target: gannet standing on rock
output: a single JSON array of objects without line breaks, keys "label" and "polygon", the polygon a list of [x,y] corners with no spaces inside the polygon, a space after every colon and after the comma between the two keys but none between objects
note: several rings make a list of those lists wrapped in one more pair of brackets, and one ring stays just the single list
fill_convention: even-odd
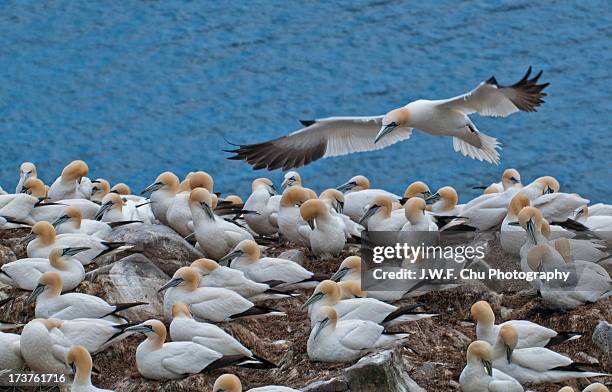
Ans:
[{"label": "gannet standing on rock", "polygon": [[213,208],[211,194],[204,188],[197,188],[191,191],[189,198],[189,207],[192,214],[195,237],[202,250],[210,257],[218,260],[225,255],[241,241],[247,239],[253,240],[252,235],[247,231],[234,223],[225,220],[215,215]]},{"label": "gannet standing on rock", "polygon": [[[242,392],[242,385],[239,378],[232,374],[224,374],[219,376],[215,382],[212,392]],[[258,387],[250,389],[245,392],[300,392],[299,390],[288,387],[282,386],[271,385],[269,386]]]},{"label": "gannet standing on rock", "polygon": [[394,201],[398,201],[399,197],[391,193],[381,189],[370,189],[370,183],[367,177],[362,175],[358,175],[336,188],[340,191],[345,192],[344,201],[343,213],[349,216],[352,220],[356,222],[360,220],[369,206],[373,203],[375,198],[379,196],[385,196]]},{"label": "gannet standing on rock", "polygon": [[330,258],[336,256],[341,253],[346,243],[346,238],[342,221],[339,217],[332,216],[324,202],[318,199],[313,199],[305,201],[300,208],[300,216],[307,222],[309,227],[300,226],[299,230],[301,234],[309,239],[310,248],[315,256],[319,258]]},{"label": "gannet standing on rock", "polygon": [[61,176],[56,179],[50,187],[48,193],[48,197],[50,201],[58,201],[64,199],[68,199],[83,198],[82,194],[79,191],[79,185],[83,177],[87,176],[89,170],[87,164],[81,160],[74,160],[63,169]]},{"label": "gannet standing on rock", "polygon": [[394,334],[388,335],[384,333],[384,327],[372,321],[354,319],[344,320],[338,320],[338,313],[333,307],[323,306],[313,316],[313,326],[307,344],[307,351],[309,360],[323,362],[349,362],[359,358],[373,349],[388,347],[399,343],[408,337],[408,334]]},{"label": "gannet standing on rock", "polygon": [[[271,180],[267,178],[257,178],[252,183],[252,192],[244,205],[244,209],[250,211],[255,211],[257,214],[246,214],[244,218],[249,228],[259,235],[270,235],[274,234],[278,231],[278,227],[269,219],[273,209],[269,208],[269,204],[272,197],[276,195],[276,191]],[[278,208],[275,212],[278,213]]]},{"label": "gannet standing on rock", "polygon": [[467,362],[465,367],[461,372],[459,380],[462,390],[466,392],[523,392],[524,390],[520,383],[515,379],[499,370],[492,367],[492,348],[490,344],[484,341],[477,340],[471,343],[468,348],[467,353]]},{"label": "gannet standing on rock", "polygon": [[164,296],[163,306],[165,318],[172,321],[172,306],[177,302],[183,302],[190,306],[191,313],[199,320],[209,320],[214,322],[229,321],[240,317],[270,315],[284,315],[284,313],[268,308],[255,305],[235,292],[224,288],[206,287],[199,287],[200,276],[196,270],[190,267],[181,267],[175,273],[172,279],[159,289],[159,291],[167,290]]},{"label": "gannet standing on rock", "polygon": [[166,217],[167,211],[172,203],[175,196],[179,189],[179,179],[173,172],[164,172],[158,176],[154,183],[145,188],[140,194],[151,192],[150,198],[151,202],[151,209],[156,219],[163,224],[168,224]]},{"label": "gannet standing on rock", "polygon": [[85,347],[78,345],[72,347],[67,354],[66,363],[73,369],[74,379],[70,391],[73,392],[112,392],[112,390],[102,389],[93,386],[91,382],[91,373],[93,366],[92,357]]},{"label": "gannet standing on rock", "polygon": [[583,335],[575,332],[558,332],[527,320],[510,320],[495,326],[495,315],[489,303],[485,301],[479,301],[472,305],[471,310],[472,318],[477,322],[476,331],[477,339],[486,341],[490,344],[495,344],[498,335],[501,328],[506,325],[510,325],[517,329],[520,336],[515,348],[540,347],[548,347],[579,338]]},{"label": "gannet standing on rock", "polygon": [[15,193],[17,194],[23,192],[23,186],[24,182],[30,178],[37,178],[37,170],[35,164],[31,162],[24,162],[20,165],[19,176],[19,181],[16,187]]},{"label": "gannet standing on rock", "polygon": [[519,111],[534,112],[546,94],[542,92],[549,84],[537,84],[542,72],[529,79],[531,66],[522,79],[510,86],[500,86],[494,76],[482,82],[473,90],[467,93],[453,98],[440,100],[417,100],[397,109],[392,110],[383,116],[359,117],[333,117],[306,121],[302,121],[304,128],[280,138],[261,143],[246,145],[240,145],[235,149],[227,151],[234,153],[229,159],[245,160],[256,169],[267,168],[271,170],[279,168],[288,169],[302,166],[320,158],[343,155],[356,152],[380,149],[411,137],[413,127],[437,136],[453,136],[453,148],[465,156],[493,163],[499,163],[498,143],[496,139],[480,132],[468,116],[473,113],[488,116],[506,116]]},{"label": "gannet standing on rock", "polygon": [[80,318],[101,318],[120,323],[124,322],[125,319],[115,313],[128,309],[132,307],[147,304],[143,302],[109,304],[99,297],[82,293],[69,293],[61,295],[63,285],[63,281],[60,274],[56,272],[46,272],[39,278],[39,282],[29,297],[28,301],[36,300],[35,315],[38,318],[55,318],[63,320],[70,320]]},{"label": "gannet standing on rock", "polygon": [[230,267],[241,271],[250,279],[256,282],[268,284],[273,287],[281,287],[286,289],[296,287],[309,287],[317,284],[319,282],[313,276],[314,274],[295,262],[291,260],[277,258],[265,257],[261,258],[261,251],[258,244],[252,240],[243,240],[231,252],[218,261],[221,264],[227,262]]}]

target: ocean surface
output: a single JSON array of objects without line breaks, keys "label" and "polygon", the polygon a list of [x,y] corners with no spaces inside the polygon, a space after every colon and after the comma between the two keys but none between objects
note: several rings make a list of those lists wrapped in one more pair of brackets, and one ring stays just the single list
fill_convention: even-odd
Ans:
[{"label": "ocean surface", "polygon": [[537,113],[520,113],[504,119],[473,116],[478,128],[503,142],[501,166],[474,161],[452,151],[452,140],[415,132],[411,139],[383,150],[322,160],[300,169],[305,185],[318,190],[338,185],[357,173],[368,176],[373,186],[401,193],[407,184],[420,178],[434,189],[449,184],[456,187],[463,201],[479,193],[470,187],[496,181],[505,167],[519,168],[525,183],[541,175],[556,175],[565,191],[578,192],[594,201],[612,201],[612,149],[610,116],[612,109],[612,7],[609,1],[494,1],[490,2],[353,0],[349,1],[123,1],[2,1],[0,5],[0,186],[14,191],[20,162],[27,160],[37,163],[40,177],[50,184],[67,162],[79,158],[88,162],[91,176],[126,182],[136,191],[151,183],[160,172],[170,169],[180,176],[191,170],[205,170],[214,175],[216,191],[248,195],[252,178],[267,175],[279,184],[283,172],[254,171],[244,162],[226,160],[226,139],[238,143],[260,142],[300,128],[298,120],[330,116],[380,114],[418,98],[444,98],[464,93],[494,74],[500,83],[512,83],[522,76],[530,64],[545,71],[542,80],[551,82],[545,103]]}]

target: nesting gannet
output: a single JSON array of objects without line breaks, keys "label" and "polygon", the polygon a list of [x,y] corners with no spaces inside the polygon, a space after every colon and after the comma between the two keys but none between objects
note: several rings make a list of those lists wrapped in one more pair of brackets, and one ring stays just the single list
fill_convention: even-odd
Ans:
[{"label": "nesting gannet", "polygon": [[182,341],[193,342],[215,351],[225,356],[240,356],[251,359],[255,359],[252,352],[233,337],[220,328],[213,324],[196,321],[192,316],[187,305],[181,302],[176,302],[172,307],[173,318],[169,328],[170,336],[173,341]]},{"label": "nesting gannet", "polygon": [[87,176],[89,170],[87,164],[81,160],[74,160],[63,169],[60,177],[55,180],[49,188],[48,195],[49,200],[54,201],[65,199],[83,198],[79,190],[79,185],[83,177]]},{"label": "nesting gannet", "polygon": [[393,209],[393,200],[391,197],[384,195],[380,195],[375,197],[359,221],[360,224],[367,228],[368,231],[400,231],[407,221],[403,209]]},{"label": "nesting gannet", "polygon": [[[242,385],[239,378],[232,374],[223,374],[217,378],[214,384],[212,392],[242,392]],[[299,392],[299,390],[283,386],[271,385],[269,386],[258,387],[250,389],[245,392]]]},{"label": "nesting gannet", "polygon": [[552,193],[548,193],[538,197],[532,201],[532,205],[540,210],[544,218],[551,223],[564,223],[569,219],[574,217],[576,209],[584,205],[589,203],[589,200],[583,198],[577,195],[559,192]]},{"label": "nesting gannet", "polygon": [[190,191],[197,188],[204,188],[211,192],[213,188],[213,178],[207,173],[202,171],[190,173],[186,178],[188,189],[176,194],[166,212],[166,220],[169,226],[179,233],[181,236],[185,237],[189,235],[193,232],[193,224],[191,211],[189,207],[189,201]]},{"label": "nesting gannet", "polygon": [[567,280],[537,281],[538,287],[541,296],[546,305],[555,309],[566,310],[573,309],[585,303],[591,303],[608,298],[612,295],[612,280],[607,272],[603,267],[589,262],[579,263],[566,263],[562,257],[556,257],[555,250],[547,245],[537,245],[530,249],[527,255],[527,262],[532,271],[553,271],[570,273]]},{"label": "nesting gannet", "polygon": [[[148,210],[150,203],[146,202],[139,204],[131,200],[126,200],[120,195],[111,192],[104,196],[98,209],[94,217],[94,219],[109,223],[122,222],[133,222],[152,223],[154,219],[150,210]],[[141,207],[145,208],[141,211]]]},{"label": "nesting gannet", "polygon": [[519,252],[521,257],[521,267],[523,271],[529,271],[526,261],[526,255],[530,248],[538,244],[548,244],[548,241],[542,233],[542,229],[545,221],[540,211],[536,208],[528,206],[521,209],[517,217],[518,221],[509,223],[509,225],[515,226],[518,224],[526,233],[526,240],[521,247]]},{"label": "nesting gannet", "polygon": [[512,197],[516,194],[517,190],[513,188],[511,188],[501,193],[491,193],[481,195],[465,204],[461,209],[460,217],[453,220],[440,229],[443,230],[456,226],[462,226],[473,229],[480,230],[487,230],[495,227],[501,224],[507,213],[507,209]]},{"label": "nesting gannet", "polygon": [[109,191],[110,192],[116,193],[122,196],[134,196],[136,195],[132,195],[131,188],[126,184],[121,182],[112,186]]},{"label": "nesting gannet", "polygon": [[328,306],[322,306],[313,316],[313,326],[307,344],[307,352],[310,360],[324,362],[350,362],[362,356],[373,349],[386,347],[401,343],[401,341],[407,338],[409,334],[398,334],[388,335],[384,333],[384,327],[372,321],[355,319],[339,320],[337,310]]},{"label": "nesting gannet", "polygon": [[404,192],[403,197],[400,201],[402,205],[409,199],[414,197],[418,197],[424,199],[429,198],[432,194],[427,184],[421,181],[415,181],[410,184],[406,188]]},{"label": "nesting gannet", "polygon": [[608,204],[601,203],[597,203],[587,207],[586,205],[576,210],[576,214],[575,218],[578,218],[582,214],[586,212],[588,216],[612,216],[612,205]]},{"label": "nesting gannet", "polygon": [[63,290],[68,291],[72,290],[83,281],[85,274],[84,268],[80,261],[76,260],[74,256],[81,252],[88,250],[88,248],[76,247],[78,248],[65,247],[67,248],[55,248],[49,253],[48,258],[28,258],[19,260],[5,264],[1,267],[0,282],[25,290],[34,290],[37,285],[41,275],[46,272],[56,272],[61,276],[64,283]]},{"label": "nesting gannet", "polygon": [[449,216],[453,215],[457,216],[461,214],[462,206],[458,206],[458,195],[455,189],[450,186],[446,186],[439,189],[432,195],[426,198],[427,203],[431,205],[431,212],[436,214]]},{"label": "nesting gannet", "polygon": [[346,243],[346,237],[343,223],[341,219],[330,214],[329,210],[323,201],[318,199],[312,199],[304,202],[300,208],[300,214],[303,220],[308,223],[308,227],[301,226],[298,231],[305,237],[309,239],[310,248],[315,256],[319,258],[331,258],[341,253]]},{"label": "nesting gannet", "polygon": [[[604,251],[608,248],[603,241],[596,239],[589,240],[587,239],[581,239],[567,238],[562,236],[557,238],[551,235],[550,225],[545,221],[542,227],[542,234],[549,240],[549,244],[554,241],[556,250],[567,260],[580,260],[584,262],[598,262],[606,257],[610,255]],[[556,245],[560,243],[566,245],[565,254],[562,253]],[[551,226],[555,228],[559,226]]]},{"label": "nesting gannet", "polygon": [[526,196],[532,201],[545,194],[559,192],[560,188],[560,184],[554,177],[550,176],[543,176],[538,178],[529,184],[524,187],[518,192]]},{"label": "nesting gannet", "polygon": [[99,178],[92,181],[92,191],[90,196],[90,200],[97,203],[101,203],[103,198],[110,192],[110,185],[108,181],[101,178]]},{"label": "nesting gannet", "polygon": [[510,325],[517,329],[519,336],[516,348],[540,347],[548,347],[581,337],[581,334],[574,332],[558,332],[527,320],[510,320],[497,325],[495,323],[495,316],[488,302],[484,301],[479,301],[472,305],[471,310],[472,317],[476,322],[476,334],[478,340],[483,340],[491,344],[495,344],[498,335],[501,328],[506,325]]},{"label": "nesting gannet", "polygon": [[164,301],[163,305],[165,318],[172,321],[172,305],[178,301],[188,304],[193,315],[198,319],[216,322],[227,321],[246,316],[277,315],[285,315],[272,309],[255,305],[235,292],[224,288],[206,287],[199,287],[200,276],[196,270],[190,267],[182,267],[177,270],[173,276],[159,291],[167,290],[164,296]]},{"label": "nesting gannet", "polygon": [[368,208],[374,201],[377,196],[386,196],[395,201],[400,199],[398,196],[381,189],[370,189],[370,183],[367,177],[362,175],[358,175],[336,188],[344,193],[345,191],[343,213],[350,217],[354,221],[359,221]]},{"label": "nesting gannet", "polygon": [[523,388],[517,380],[501,371],[492,367],[492,346],[487,342],[478,340],[473,342],[468,346],[467,353],[467,362],[465,367],[461,372],[459,380],[462,390],[468,392],[524,392]]},{"label": "nesting gannet", "polygon": [[61,320],[52,318],[46,319],[55,323],[56,327],[62,334],[67,339],[72,343],[69,345],[83,345],[90,353],[94,354],[102,351],[109,347],[113,344],[126,338],[131,334],[126,328],[131,324],[118,323],[104,319],[81,318],[70,320]]},{"label": "nesting gannet", "polygon": [[65,337],[59,329],[61,325],[61,320],[53,319],[34,319],[25,325],[21,334],[20,343],[22,356],[29,368],[34,371],[54,372],[70,374],[71,370],[66,361],[66,357],[67,353],[73,344],[69,338]]},{"label": "nesting gannet", "polygon": [[145,378],[155,380],[176,379],[199,373],[205,370],[210,370],[237,363],[235,359],[228,359],[218,352],[191,341],[175,342],[164,343],[167,332],[164,324],[157,320],[148,320],[138,325],[129,327],[125,330],[146,334],[146,339],[136,349],[136,362],[139,373]]},{"label": "nesting gannet", "polygon": [[344,194],[336,189],[331,188],[324,191],[319,195],[319,199],[325,202],[329,212],[331,215],[340,219],[342,223],[343,230],[347,239],[354,237],[360,238],[361,233],[364,229],[362,226],[355,222],[348,216],[343,213],[344,205]]},{"label": "nesting gannet", "polygon": [[246,277],[242,271],[235,269],[221,266],[214,260],[204,258],[193,261],[190,266],[195,269],[200,275],[199,287],[217,287],[231,290],[246,298],[265,296],[265,292],[270,292],[270,286],[266,284],[256,282]]},{"label": "nesting gannet", "polygon": [[305,127],[286,136],[261,143],[246,145],[240,145],[235,149],[226,151],[235,153],[230,159],[244,159],[256,169],[267,168],[271,170],[279,168],[287,169],[302,166],[320,158],[379,149],[410,138],[413,128],[438,136],[452,136],[454,150],[472,158],[493,163],[499,163],[498,143],[496,139],[480,132],[468,116],[473,113],[488,116],[506,116],[519,111],[533,112],[542,103],[542,99],[546,94],[541,91],[549,84],[537,84],[542,72],[529,79],[531,72],[531,66],[522,79],[510,86],[500,86],[494,76],[482,82],[472,91],[449,99],[437,100],[418,100],[380,116],[356,117],[333,117],[301,122]]},{"label": "nesting gannet", "polygon": [[119,323],[123,322],[124,318],[116,313],[132,307],[147,304],[143,302],[109,304],[102,299],[96,296],[80,293],[73,293],[61,294],[63,286],[63,281],[60,274],[56,272],[46,272],[40,276],[38,284],[34,289],[29,297],[29,301],[36,300],[35,315],[38,318],[55,318],[63,320],[70,320],[80,318],[102,318]]},{"label": "nesting gannet", "polygon": [[[438,232],[438,227],[434,221],[432,216],[426,213],[426,201],[420,198],[417,197],[409,199],[404,206],[404,214],[407,222],[401,228],[402,232]],[[430,241],[424,242],[427,244],[431,243],[432,238],[440,240],[438,236],[433,237],[429,235],[424,237],[416,235],[418,238],[412,238],[412,243],[417,239],[416,245],[420,245],[422,243],[418,239],[426,239]],[[402,237],[405,241],[411,237],[404,234]]]},{"label": "nesting gannet", "polygon": [[[63,214],[66,208],[72,206],[80,209],[83,216],[89,219],[94,217],[99,207],[96,203],[89,200],[80,198],[81,199],[64,199],[49,203],[44,200],[35,206],[31,213],[32,218],[36,221],[53,221]],[[31,178],[26,180],[23,186],[24,193],[37,197],[41,200],[45,198],[47,192],[46,187],[42,181],[38,179]]]},{"label": "nesting gannet", "polygon": [[504,170],[500,182],[490,184],[489,186],[477,186],[472,189],[482,189],[489,193],[500,193],[505,191],[512,187],[518,189],[522,188],[521,178],[520,174],[517,169],[512,168]]},{"label": "nesting gannet", "polygon": [[8,369],[14,371],[18,371],[22,369],[24,364],[20,347],[20,335],[11,333],[5,333],[0,331],[0,369]]},{"label": "nesting gannet", "polygon": [[294,171],[288,171],[284,176],[281,186],[283,189],[288,187],[295,186],[303,186],[300,174],[298,172]]},{"label": "nesting gannet", "polygon": [[573,378],[586,378],[606,375],[599,373],[591,372],[581,369],[568,357],[543,347],[534,347],[519,349],[515,348],[519,338],[518,330],[509,324],[500,328],[499,335],[492,351],[492,363],[493,367],[511,376],[521,383],[534,383],[557,382]]},{"label": "nesting gannet", "polygon": [[261,252],[257,242],[250,240],[246,240],[239,243],[234,250],[225,256],[220,260],[220,264],[227,262],[231,268],[242,271],[248,278],[256,282],[269,284],[271,286],[288,288],[303,285],[312,285],[318,283],[313,277],[314,274],[295,262],[291,260],[267,257],[261,257]]},{"label": "nesting gannet", "polygon": [[352,319],[367,320],[381,324],[392,323],[406,321],[411,321],[434,316],[413,311],[422,304],[399,307],[385,303],[374,298],[354,298],[341,300],[341,292],[337,283],[330,280],[325,280],[318,285],[310,298],[304,303],[303,307],[307,307],[311,316],[311,325],[314,325],[316,318],[312,316],[317,314],[320,308],[324,306],[332,306],[337,312],[340,320],[354,320]]},{"label": "nesting gannet", "polygon": [[204,188],[197,188],[191,191],[189,198],[189,207],[192,213],[195,237],[202,250],[209,256],[214,259],[219,259],[225,255],[241,241],[247,239],[253,239],[252,235],[244,229],[215,215],[213,208],[211,194]]},{"label": "nesting gannet", "polygon": [[72,368],[74,375],[74,379],[70,391],[73,392],[112,392],[111,390],[98,388],[92,385],[91,380],[91,375],[93,364],[91,356],[85,347],[78,345],[72,347],[67,354],[66,363]]},{"label": "nesting gannet", "polygon": [[583,206],[581,209],[581,213],[577,216],[577,221],[587,227],[591,231],[595,233],[599,237],[605,240],[609,243],[612,243],[612,215],[603,214],[594,216],[590,214],[590,207]]},{"label": "nesting gannet", "polygon": [[[255,211],[257,214],[247,214],[244,218],[249,228],[259,235],[270,235],[274,234],[278,231],[278,227],[270,221],[270,216],[273,212],[273,208],[268,207],[272,197],[276,195],[276,191],[271,180],[267,178],[259,178],[252,181],[252,192],[244,205],[244,210]],[[279,211],[276,208],[276,213]]]},{"label": "nesting gannet", "polygon": [[112,230],[111,226],[108,223],[90,219],[83,219],[81,211],[78,207],[72,206],[66,208],[63,213],[54,221],[52,223],[57,234],[84,234],[102,238],[106,237]]},{"label": "nesting gannet", "polygon": [[175,196],[179,189],[179,180],[177,176],[171,172],[164,172],[158,176],[154,183],[145,188],[140,194],[151,192],[150,198],[151,202],[151,209],[155,217],[159,222],[167,225],[168,223],[166,219],[167,210],[172,203]]},{"label": "nesting gannet", "polygon": [[278,231],[284,238],[293,243],[305,246],[309,246],[309,238],[300,232],[300,226],[307,227],[307,223],[301,218],[299,207],[307,200],[312,198],[308,191],[304,188],[297,186],[286,188],[280,200],[279,210],[277,216]]},{"label": "nesting gannet", "polygon": [[31,213],[38,204],[39,206],[42,199],[23,193],[15,195],[5,195],[10,196],[10,200],[5,205],[0,208],[0,216],[10,223],[15,224],[12,226],[6,226],[3,228],[19,227],[23,225],[34,225],[36,222]]},{"label": "nesting gannet", "polygon": [[16,187],[15,193],[17,194],[23,192],[23,186],[24,182],[30,178],[37,178],[37,170],[35,164],[31,162],[24,162],[20,165],[19,176],[19,181]]},{"label": "nesting gannet", "polygon": [[73,233],[57,235],[53,226],[47,222],[43,221],[37,223],[33,226],[30,234],[24,239],[29,242],[26,249],[29,257],[47,257],[53,248],[60,247],[69,247],[88,248],[74,257],[84,265],[92,263],[97,258],[106,255],[110,255],[121,251],[130,249],[132,246],[122,242],[113,242],[105,241],[99,238],[85,234]]}]

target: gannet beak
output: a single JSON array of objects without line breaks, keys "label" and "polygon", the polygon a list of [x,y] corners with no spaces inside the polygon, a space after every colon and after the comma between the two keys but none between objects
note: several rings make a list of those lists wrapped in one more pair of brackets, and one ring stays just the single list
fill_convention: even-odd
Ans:
[{"label": "gannet beak", "polygon": [[320,292],[319,293],[313,294],[301,307],[301,309],[304,309],[318,301],[322,298],[324,294]]},{"label": "gannet beak", "polygon": [[349,269],[345,267],[343,267],[332,275],[330,278],[330,280],[337,282],[341,279],[348,273]]},{"label": "gannet beak", "polygon": [[512,355],[513,349],[509,346],[506,345],[506,354],[507,360],[509,364],[512,362]]},{"label": "gannet beak", "polygon": [[178,286],[179,285],[183,282],[183,279],[181,278],[173,278],[164,285],[159,289],[158,288],[158,292],[161,292],[169,288]]},{"label": "gannet beak", "polygon": [[73,374],[76,374],[76,366],[74,362],[71,362],[69,365],[70,368]]},{"label": "gannet beak", "polygon": [[213,209],[209,205],[204,202],[201,202],[202,206],[205,212],[209,218],[214,219],[215,215]]},{"label": "gannet beak", "polygon": [[27,299],[27,303],[31,303],[32,302],[44,291],[45,287],[46,286],[42,284],[38,284]]},{"label": "gannet beak", "polygon": [[509,178],[512,183],[516,184],[520,183],[520,181],[514,177],[511,177]]},{"label": "gannet beak", "polygon": [[488,375],[492,377],[492,365],[490,361],[482,360],[484,366]]},{"label": "gannet beak", "polygon": [[366,221],[376,213],[380,206],[376,205],[372,205],[361,218],[358,223],[363,226]]},{"label": "gannet beak", "polygon": [[536,238],[535,236],[534,223],[532,219],[531,219],[527,222],[526,226],[526,230],[535,244],[537,244]]},{"label": "gannet beak", "polygon": [[343,213],[344,206],[344,202],[339,201],[337,202],[336,211],[341,214]]},{"label": "gannet beak", "polygon": [[55,227],[56,227],[61,224],[69,220],[71,218],[67,215],[63,215],[59,217],[51,224]]},{"label": "gannet beak", "polygon": [[287,187],[288,187],[292,186],[295,181],[295,178],[293,177],[289,177],[291,178],[284,179],[282,183],[281,184],[281,188],[284,189]]},{"label": "gannet beak", "polygon": [[109,201],[100,206],[99,210],[97,212],[94,217],[94,220],[101,220],[105,212],[111,208],[112,208],[113,204],[113,202],[111,201]]},{"label": "gannet beak", "polygon": [[391,132],[396,128],[397,128],[397,124],[393,123],[390,124],[382,126],[374,141],[375,144],[385,136]]},{"label": "gannet beak", "polygon": [[307,222],[310,228],[314,231],[316,229],[315,220],[314,218],[310,218],[312,219],[308,219]]},{"label": "gannet beak", "polygon": [[28,243],[33,240],[37,237],[37,234],[35,233],[31,233],[24,237],[22,241],[25,243]]},{"label": "gannet beak", "polygon": [[23,186],[22,185],[22,189],[21,187],[20,193],[24,193],[29,194],[30,189]]},{"label": "gannet beak", "polygon": [[278,193],[275,187],[273,186],[275,185],[271,185],[269,186],[270,190],[269,192],[271,196],[278,194]]},{"label": "gannet beak", "polygon": [[520,223],[517,221],[513,221],[515,222],[509,222],[508,225],[513,226],[520,226]]},{"label": "gannet beak", "polygon": [[441,198],[441,197],[436,191],[436,193],[425,198],[426,203],[427,205],[431,205],[440,200]]},{"label": "gannet beak", "polygon": [[148,192],[153,192],[162,188],[163,187],[163,183],[159,182],[157,182],[150,185],[140,192],[141,195],[143,195]]},{"label": "gannet beak", "polygon": [[227,262],[227,267],[231,266],[231,262],[234,258],[242,256],[245,253],[241,250],[235,250],[219,259],[218,261],[219,265],[224,265],[225,262]]},{"label": "gannet beak", "polygon": [[194,231],[193,233],[189,234],[185,237],[184,236],[184,240],[186,240],[186,241],[195,236],[195,235]]},{"label": "gannet beak", "polygon": [[338,191],[345,192],[351,190],[356,187],[357,184],[354,182],[348,182],[344,184],[343,184],[336,188]]},{"label": "gannet beak", "polygon": [[84,251],[92,249],[88,247],[66,247],[68,248],[64,248],[61,255],[64,256],[73,256]]},{"label": "gannet beak", "polygon": [[317,337],[320,333],[325,327],[329,322],[329,318],[325,318],[317,323],[316,328],[316,330],[314,334],[313,339],[316,339]]},{"label": "gannet beak", "polygon": [[138,325],[132,326],[125,329],[124,331],[127,332],[132,332],[149,333],[154,331],[150,325],[144,325],[140,324]]},{"label": "gannet beak", "polygon": [[548,186],[547,186],[544,191],[543,194],[550,194],[554,193],[554,190]]}]

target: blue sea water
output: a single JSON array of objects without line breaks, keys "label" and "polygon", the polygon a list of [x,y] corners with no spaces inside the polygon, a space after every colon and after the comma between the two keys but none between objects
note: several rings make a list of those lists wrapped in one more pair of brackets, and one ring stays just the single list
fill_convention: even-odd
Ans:
[{"label": "blue sea water", "polygon": [[104,177],[112,182],[125,181],[137,191],[152,181],[161,171],[171,170],[180,175],[199,168],[215,175],[215,190],[248,195],[251,179],[266,175],[279,182],[282,172],[253,171],[245,162],[226,160],[224,137],[234,142],[251,143],[279,136],[299,128],[298,120],[337,115],[380,114],[418,98],[445,98],[465,92],[494,73],[500,83],[516,81],[530,65],[545,70],[543,80],[551,82],[545,104],[537,113],[521,113],[504,119],[473,117],[479,129],[503,141],[502,159],[500,167],[468,159],[453,151],[452,140],[415,132],[411,139],[383,150],[318,161],[300,170],[306,185],[319,190],[342,183],[357,172],[368,176],[374,186],[400,192],[413,180],[422,179],[433,188],[454,184],[463,200],[478,194],[469,187],[496,180],[505,166],[519,168],[525,183],[545,173],[556,176],[567,191],[578,192],[595,201],[610,201],[611,184],[612,16],[610,1],[493,1],[489,2],[352,0],[348,1],[123,1],[0,1],[0,184],[9,190],[15,187],[19,164],[26,159],[37,163],[41,178],[50,183],[70,160],[78,158],[88,161],[92,177]]}]

